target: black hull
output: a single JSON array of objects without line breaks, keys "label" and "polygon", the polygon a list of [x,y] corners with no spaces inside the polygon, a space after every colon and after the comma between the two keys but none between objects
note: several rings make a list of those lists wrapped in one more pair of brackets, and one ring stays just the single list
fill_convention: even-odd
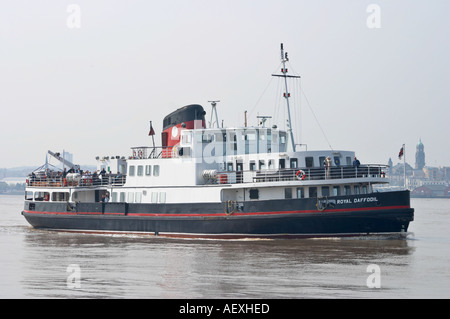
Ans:
[{"label": "black hull", "polygon": [[159,204],[93,203],[84,203],[72,208],[65,203],[33,202],[26,202],[23,215],[34,228],[84,232],[129,233],[140,233],[161,236],[191,238],[298,238],[354,236],[377,234],[388,234],[406,232],[414,212],[409,203],[409,191],[333,197],[325,199],[296,199],[261,201],[238,203]]}]

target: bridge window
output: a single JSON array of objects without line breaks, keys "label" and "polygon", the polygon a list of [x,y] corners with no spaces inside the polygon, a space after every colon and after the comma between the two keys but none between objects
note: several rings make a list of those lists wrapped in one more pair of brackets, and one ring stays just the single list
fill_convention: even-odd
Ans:
[{"label": "bridge window", "polygon": [[286,135],[284,133],[280,133],[279,146],[279,152],[283,152],[286,151]]},{"label": "bridge window", "polygon": [[292,189],[290,188],[286,188],[284,189],[285,195],[285,199],[291,199],[292,197]]},{"label": "bridge window", "polygon": [[312,198],[317,197],[317,187],[309,187],[309,198]]},{"label": "bridge window", "polygon": [[157,203],[158,201],[158,193],[156,192],[152,192],[151,195],[151,202],[153,203]]},{"label": "bridge window", "polygon": [[264,160],[260,160],[259,163],[259,170],[265,169],[265,161]]},{"label": "bridge window", "polygon": [[290,161],[290,168],[298,168],[298,159],[296,158],[291,158]]},{"label": "bridge window", "polygon": [[47,192],[36,192],[35,195],[35,201],[49,201],[50,197],[50,194]]},{"label": "bridge window", "polygon": [[159,165],[154,165],[153,170],[153,176],[159,176],[160,170],[160,169]]},{"label": "bridge window", "polygon": [[202,142],[205,143],[211,143],[213,141],[214,135],[212,134],[206,134],[202,135]]},{"label": "bridge window", "polygon": [[305,197],[304,188],[302,187],[298,187],[297,190],[297,198],[303,198]]},{"label": "bridge window", "polygon": [[347,156],[346,159],[346,165],[352,165],[352,161],[351,157]]},{"label": "bridge window", "polygon": [[249,192],[250,195],[250,199],[258,199],[259,197],[259,190],[257,189],[250,189]]},{"label": "bridge window", "polygon": [[135,166],[130,166],[129,169],[129,174],[127,175],[131,176],[135,176]]},{"label": "bridge window", "polygon": [[26,191],[25,194],[25,200],[33,200],[33,192],[30,191]]},{"label": "bridge window", "polygon": [[362,194],[367,194],[368,192],[367,185],[363,185],[362,188]]},{"label": "bridge window", "polygon": [[55,192],[53,193],[52,194],[52,201],[68,201],[69,199],[69,193],[67,192]]},{"label": "bridge window", "polygon": [[336,196],[340,196],[341,194],[340,186],[334,186],[333,189],[333,195]]},{"label": "bridge window", "polygon": [[143,166],[141,165],[140,164],[137,168],[137,176],[143,176]]},{"label": "bridge window", "polygon": [[324,167],[324,164],[326,157],[319,157],[319,163],[320,167]]},{"label": "bridge window", "polygon": [[314,167],[314,158],[312,157],[305,157],[305,163],[306,167]]},{"label": "bridge window", "polygon": [[345,185],[344,188],[344,194],[347,195],[351,195],[351,187],[349,185]]}]

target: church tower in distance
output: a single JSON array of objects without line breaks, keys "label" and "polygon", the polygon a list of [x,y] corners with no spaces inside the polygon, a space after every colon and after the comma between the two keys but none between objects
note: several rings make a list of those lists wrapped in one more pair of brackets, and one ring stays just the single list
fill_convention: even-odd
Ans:
[{"label": "church tower in distance", "polygon": [[425,157],[424,146],[420,138],[420,140],[417,146],[416,145],[415,164],[415,169],[419,169],[422,170],[425,165]]}]

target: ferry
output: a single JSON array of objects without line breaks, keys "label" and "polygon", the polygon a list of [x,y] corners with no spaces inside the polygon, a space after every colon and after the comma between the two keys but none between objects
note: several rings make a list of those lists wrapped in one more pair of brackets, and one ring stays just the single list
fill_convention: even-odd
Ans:
[{"label": "ferry", "polygon": [[[286,66],[288,58],[281,44],[281,74],[276,75],[284,80],[288,127],[285,131],[275,126],[267,127],[263,124],[255,127],[219,127],[215,100],[211,102],[211,121],[207,128],[205,108],[198,104],[192,104],[176,109],[164,118],[160,145],[131,147],[130,155],[97,157],[97,172],[84,172],[59,153],[48,151],[49,155],[61,162],[66,169],[51,169],[47,165],[31,173],[27,180],[23,216],[36,229],[90,233],[137,234],[183,238],[240,239],[245,238],[306,238],[387,235],[406,233],[410,222],[414,220],[414,210],[410,204],[409,190],[378,192],[374,186],[388,183],[385,173],[387,165],[361,164],[356,159],[354,150],[301,150],[295,143],[292,131],[287,78],[297,76],[289,75]],[[153,139],[155,133],[150,121],[150,134]]]}]

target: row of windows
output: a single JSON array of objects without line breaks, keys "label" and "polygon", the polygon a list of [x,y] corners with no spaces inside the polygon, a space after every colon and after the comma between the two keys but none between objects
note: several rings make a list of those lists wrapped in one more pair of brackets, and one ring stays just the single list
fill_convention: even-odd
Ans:
[{"label": "row of windows", "polygon": [[27,200],[42,201],[53,201],[59,201],[64,202],[69,200],[70,193],[66,192],[55,192],[51,193],[51,199],[50,197],[50,193],[48,192],[38,192],[32,193],[34,192],[27,191],[25,194],[25,199]]},{"label": "row of windows", "polygon": [[[368,186],[366,185],[361,186],[359,185],[349,186],[351,185],[345,185],[342,190],[340,186],[336,186],[330,187],[331,186],[313,187],[298,187],[294,190],[296,190],[296,198],[305,198],[305,188],[308,192],[308,197],[311,198],[318,197],[319,188],[321,192],[320,196],[324,197],[325,196],[334,196],[347,195],[368,194]],[[285,188],[285,198],[288,199],[293,198],[293,188]]]},{"label": "row of windows", "polygon": [[152,173],[156,178],[160,173],[160,169],[159,165],[144,165],[138,165],[137,168],[137,172],[136,170],[136,166],[129,166],[128,176],[144,176],[144,172],[146,176],[152,176]]},{"label": "row of windows", "polygon": [[[197,143],[206,143],[217,142],[222,143],[228,141],[232,143],[237,143],[238,139],[238,135],[234,132],[228,132],[228,134],[225,132],[217,132],[215,133],[209,133],[195,134],[194,140],[195,139]],[[266,132],[258,132],[254,131],[243,134],[239,137],[243,141],[257,141],[258,139],[261,141],[267,141],[276,143],[285,144],[286,142],[286,133],[274,134],[269,130]],[[192,140],[192,136],[191,132],[184,132],[181,137],[183,144],[190,144]]]},{"label": "row of windows", "polygon": [[[270,159],[268,160],[260,160],[256,161],[252,160],[249,163],[249,169],[250,171],[261,170],[268,168],[269,169],[275,169],[274,164],[275,166],[275,161],[274,159]],[[290,168],[298,168],[298,159],[296,158],[291,158],[289,162]],[[234,166],[233,162],[228,162],[224,165],[226,165],[226,170],[229,171],[234,171]],[[280,159],[279,162],[279,166],[278,168],[282,169],[286,168],[286,163],[285,159]],[[243,163],[238,162],[237,164],[236,162],[236,171],[242,171],[243,169]]]},{"label": "row of windows", "polygon": [[[351,195],[362,194],[367,194],[369,190],[367,185],[360,186],[361,185],[346,185],[341,188],[341,186],[333,186],[311,187],[284,188],[284,199],[299,198],[314,198],[320,196],[324,197],[329,196]],[[249,189],[249,195],[250,199],[259,199],[259,189]],[[320,190],[320,194],[318,193]]]},{"label": "row of windows", "polygon": [[[270,159],[268,160],[260,160],[256,161],[252,160],[249,163],[249,171],[268,169],[275,169],[275,159]],[[299,167],[298,160],[297,158],[290,158],[287,164],[285,159],[279,159],[278,165],[277,169],[283,169],[288,167],[289,168],[295,169]],[[310,168],[315,167],[314,157],[305,157],[305,167]],[[226,162],[226,171],[234,171],[234,162]],[[334,157],[334,162],[336,166],[344,164],[340,162],[340,157]],[[243,170],[243,164],[238,162],[236,165],[236,171],[240,171]],[[319,162],[316,167],[322,167],[325,157],[319,157]],[[345,157],[345,165],[352,165],[351,157]]]},{"label": "row of windows", "polygon": [[[142,203],[142,196],[147,194],[145,190],[144,192],[113,192],[112,195],[111,201],[114,202]],[[150,193],[151,199],[151,203],[165,203],[166,201],[166,192],[152,192]]]}]

